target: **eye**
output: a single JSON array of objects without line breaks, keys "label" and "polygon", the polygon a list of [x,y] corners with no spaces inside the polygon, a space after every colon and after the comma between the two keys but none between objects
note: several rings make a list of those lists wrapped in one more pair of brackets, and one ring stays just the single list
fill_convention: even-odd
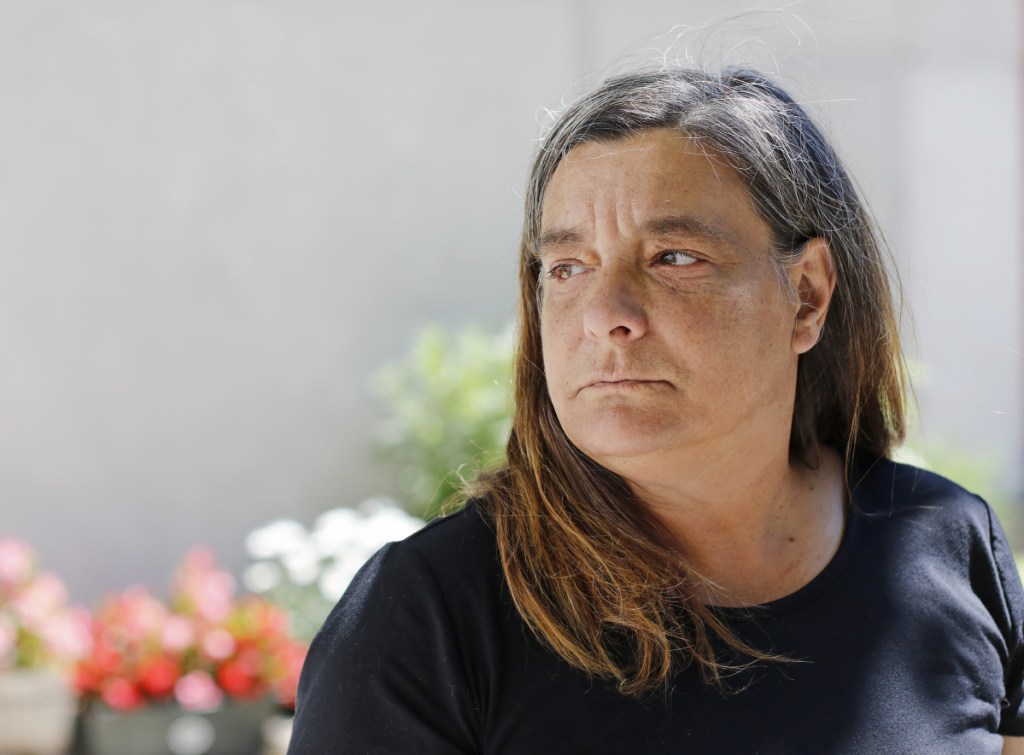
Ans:
[{"label": "eye", "polygon": [[587,270],[584,265],[577,263],[560,263],[551,267],[547,272],[548,279],[563,280],[567,280]]},{"label": "eye", "polygon": [[654,260],[658,264],[673,266],[685,266],[690,265],[698,261],[697,258],[685,252],[677,250],[670,250],[659,253]]}]

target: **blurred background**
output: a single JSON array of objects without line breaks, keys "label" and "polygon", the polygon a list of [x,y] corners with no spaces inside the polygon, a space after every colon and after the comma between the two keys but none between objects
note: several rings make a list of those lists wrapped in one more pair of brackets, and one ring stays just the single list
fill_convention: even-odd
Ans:
[{"label": "blurred background", "polygon": [[[937,4],[920,0],[804,0],[715,29],[706,26],[749,7],[746,3],[583,0],[330,2],[314,0],[0,0],[0,533],[25,539],[82,603],[137,582],[161,588],[188,548],[204,542],[237,577],[247,564],[246,533],[282,516],[310,524],[320,512],[380,494],[402,495],[395,466],[372,451],[396,427],[380,391],[401,391],[401,380],[379,370],[417,348],[440,349],[434,371],[445,374],[445,336],[470,326],[498,334],[512,318],[522,187],[544,114],[634,59],[690,57],[712,64],[752,62],[773,72],[819,119],[835,140],[874,209],[901,269],[909,311],[904,331],[915,368],[919,410],[910,451],[997,502],[1010,522],[1022,492],[1024,366],[1022,187],[1022,12],[1019,0]],[[441,326],[425,348],[420,333],[428,322]]]}]

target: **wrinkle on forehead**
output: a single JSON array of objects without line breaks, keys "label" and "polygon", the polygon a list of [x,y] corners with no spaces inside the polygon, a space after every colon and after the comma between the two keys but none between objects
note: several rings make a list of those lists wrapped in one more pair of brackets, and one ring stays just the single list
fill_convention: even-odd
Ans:
[{"label": "wrinkle on forehead", "polygon": [[[615,215],[633,226],[650,232],[695,231],[706,237],[720,236],[713,230],[721,224],[714,222],[714,213],[726,204],[734,204],[737,197],[727,195],[738,189],[752,210],[753,206],[747,187],[740,174],[700,140],[670,129],[653,129],[620,139],[588,142],[578,145],[562,160],[549,181],[542,209],[541,228],[535,243],[538,253],[546,246],[577,242],[581,225],[552,217],[552,202],[565,210],[586,208],[581,214],[590,222]],[[698,162],[705,170],[681,164],[678,172],[660,170],[657,166],[670,163],[681,156],[704,159]],[[707,190],[723,194],[720,204],[709,206],[696,196]],[[676,197],[688,205],[705,204],[704,211],[679,211],[669,206]],[[652,150],[664,152],[664,160],[628,157]],[[595,163],[606,160],[619,161],[605,169]],[[664,222],[652,223],[652,218],[666,218]],[[637,185],[650,190],[636,192]],[[683,221],[673,219],[678,217],[691,218]]]},{"label": "wrinkle on forehead", "polygon": [[[699,155],[707,159],[714,174],[718,176],[717,167],[723,167],[735,170],[731,163],[727,160],[715,149],[706,144],[706,140],[674,129],[659,128],[642,130],[631,136],[625,136],[612,139],[597,139],[582,142],[569,151],[561,160],[555,170],[556,174],[562,166],[572,162],[584,162],[612,158],[634,152],[639,152],[659,147],[667,142],[678,141],[686,143],[684,150],[685,154]],[[601,152],[591,155],[580,154],[588,148],[604,148]],[[654,135],[661,137],[656,143],[647,139]],[[639,143],[630,147],[628,143],[638,139]],[[614,147],[622,144],[620,148]]]}]

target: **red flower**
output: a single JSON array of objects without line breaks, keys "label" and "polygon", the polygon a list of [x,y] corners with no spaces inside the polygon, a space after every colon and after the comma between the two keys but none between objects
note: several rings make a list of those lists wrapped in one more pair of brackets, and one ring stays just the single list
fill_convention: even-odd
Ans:
[{"label": "red flower", "polygon": [[114,677],[104,683],[100,697],[112,708],[119,710],[130,710],[141,706],[145,700],[138,687],[123,677]]},{"label": "red flower", "polygon": [[262,678],[259,654],[251,651],[244,651],[234,658],[223,663],[217,670],[216,677],[219,684],[229,696],[244,699],[249,699],[260,696],[266,690],[266,686]]},{"label": "red flower", "polygon": [[139,686],[149,697],[158,698],[168,697],[173,691],[175,683],[181,674],[179,661],[164,656],[147,661],[138,669]]},{"label": "red flower", "polygon": [[297,689],[300,673],[306,657],[308,648],[303,644],[296,642],[289,642],[282,650],[280,655],[284,665],[284,672],[275,685],[275,691],[282,704],[290,708],[295,707]]}]

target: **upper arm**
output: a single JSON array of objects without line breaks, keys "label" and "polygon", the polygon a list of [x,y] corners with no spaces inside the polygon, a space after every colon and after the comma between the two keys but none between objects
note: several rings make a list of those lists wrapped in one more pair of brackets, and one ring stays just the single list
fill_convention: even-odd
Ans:
[{"label": "upper arm", "polygon": [[[1005,639],[1007,657],[1004,672],[1005,691],[999,731],[1008,736],[1006,742],[1017,741],[1024,733],[1024,593],[1013,555],[1001,526],[989,507],[990,545],[1000,593],[999,609],[993,611]],[[1007,751],[1004,747],[1004,752],[1016,752],[1015,748]],[[1021,747],[1018,742],[1011,747]]]},{"label": "upper arm", "polygon": [[380,752],[458,753],[474,751],[474,704],[447,610],[437,584],[421,560],[399,545],[390,545],[373,557],[358,575],[313,642],[301,676],[290,755],[327,755],[331,753]]},{"label": "upper arm", "polygon": [[1024,737],[1012,737],[1008,736],[1003,738],[1002,755],[1024,755]]}]

